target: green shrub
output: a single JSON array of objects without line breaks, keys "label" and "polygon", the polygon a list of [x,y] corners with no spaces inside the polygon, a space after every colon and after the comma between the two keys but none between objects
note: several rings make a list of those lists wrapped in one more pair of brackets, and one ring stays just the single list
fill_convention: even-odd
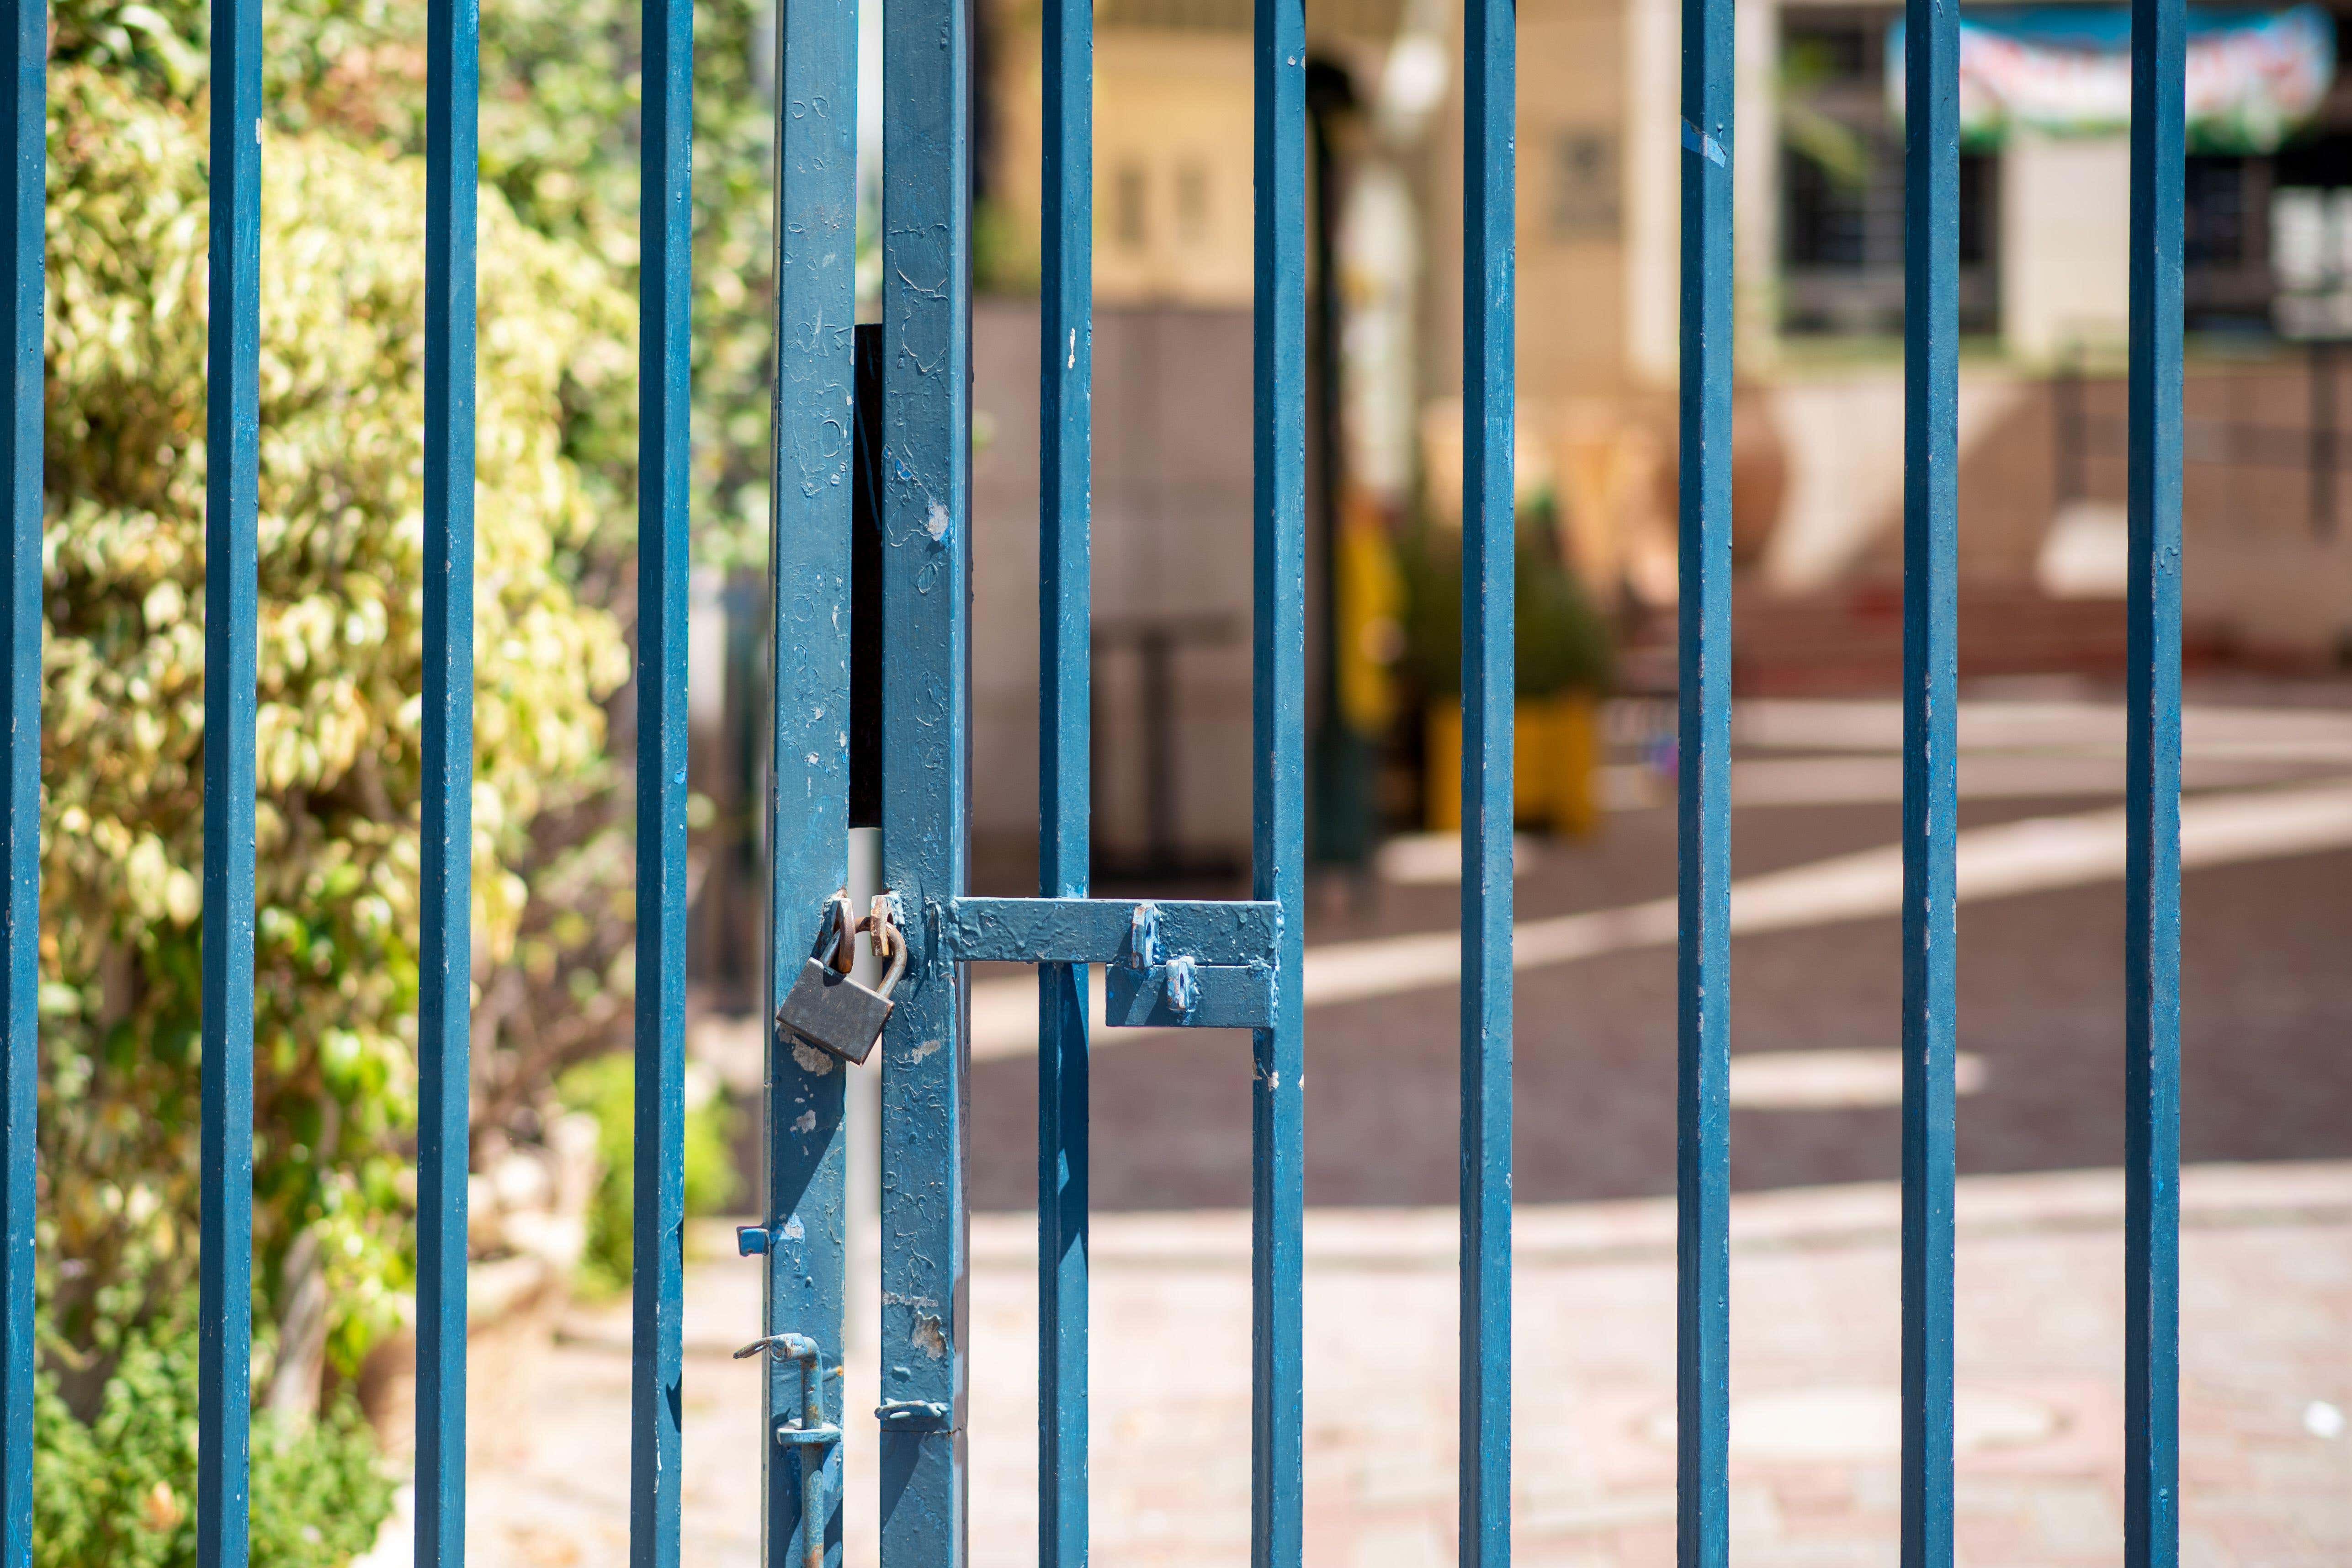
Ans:
[{"label": "green shrub", "polygon": [[[48,285],[41,1123],[45,1289],[73,1407],[90,1415],[121,1326],[166,1321],[192,1286],[197,1205],[202,829],[206,196],[205,134],[194,114],[85,68],[65,67],[51,80]],[[423,176],[422,163],[309,133],[272,136],[263,162],[255,1209],[260,1317],[273,1317],[295,1238],[315,1232],[331,1303],[331,1359],[348,1371],[394,1316],[412,1266],[406,1177],[414,1114],[421,678]],[[534,823],[605,787],[604,700],[628,673],[622,627],[573,587],[617,497],[574,453],[588,405],[626,403],[632,312],[603,260],[522,227],[493,193],[483,200],[476,618],[475,939],[492,981],[514,961]]]},{"label": "green shrub", "polygon": [[[54,1394],[85,1422],[99,1418],[119,1359],[187,1304],[195,1253],[205,426],[206,0],[57,0],[51,22],[43,1006],[41,1293]],[[270,0],[265,56],[256,1209],[258,1383],[274,1379],[269,1327],[298,1289],[327,1289],[331,1366],[349,1371],[396,1314],[412,1276],[421,510],[424,7],[378,0]],[[560,1069],[626,1037],[633,911],[626,773],[607,760],[603,707],[625,679],[633,589],[640,14],[635,0],[516,0],[482,15],[479,484],[477,490],[476,1134],[532,1140]],[[767,56],[760,0],[707,0],[697,7],[694,494],[698,553],[727,562],[764,546],[772,98],[755,80]]]},{"label": "green shrub", "polygon": [[[194,1335],[184,1331],[131,1337],[93,1419],[86,1424],[68,1410],[53,1377],[43,1375],[37,1388],[33,1568],[191,1568],[197,1561],[194,1489],[197,1458],[198,1404]],[[336,1403],[318,1423],[296,1429],[266,1417],[253,1423],[250,1521],[251,1568],[339,1568],[372,1544],[391,1504],[394,1487],[380,1465],[371,1436],[347,1400]]]},{"label": "green shrub", "polygon": [[[630,1056],[614,1053],[582,1063],[566,1071],[558,1083],[558,1098],[566,1108],[590,1114],[596,1120],[602,1174],[590,1211],[588,1240],[580,1279],[581,1289],[592,1295],[615,1293],[628,1288],[632,1268],[635,1127],[635,1059]],[[734,1198],[739,1183],[730,1146],[739,1114],[723,1091],[708,1086],[699,1093],[688,1092],[682,1152],[685,1213],[695,1215],[720,1212]]]},{"label": "green shrub", "polygon": [[[696,550],[702,559],[725,565],[764,560],[772,324],[766,305],[772,274],[773,94],[763,84],[772,53],[774,6],[766,0],[702,0],[695,5],[693,351]],[[527,229],[580,247],[633,289],[637,257],[643,52],[641,0],[505,0],[480,8],[480,166],[483,179]],[[269,0],[262,95],[273,131],[330,133],[348,143],[415,156],[425,151],[425,6],[384,0]],[[58,0],[52,9],[54,60],[92,66],[184,106],[200,104],[208,75],[209,0]],[[598,427],[604,443],[583,458],[624,473],[634,458],[616,421]],[[488,229],[480,248],[486,266],[496,256]],[[634,413],[634,382],[616,390]]]}]

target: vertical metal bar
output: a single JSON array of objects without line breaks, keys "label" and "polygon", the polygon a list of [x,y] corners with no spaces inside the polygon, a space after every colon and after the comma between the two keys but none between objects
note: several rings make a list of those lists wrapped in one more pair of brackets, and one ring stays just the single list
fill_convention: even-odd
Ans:
[{"label": "vertical metal bar", "polygon": [[[856,217],[856,0],[804,0],[778,11],[775,377],[773,392],[771,578],[772,685],[768,984],[766,1331],[811,1341],[814,1360],[804,1364],[765,1357],[768,1426],[817,1422],[803,1406],[843,1376],[847,1238],[845,1066],[780,1035],[772,1020],[807,959],[827,946],[835,896],[846,887],[850,784],[851,647],[858,607],[851,604],[856,445],[855,247]],[[843,1500],[841,1444],[782,1446],[763,1445],[765,1562],[778,1568],[840,1558]]]},{"label": "vertical metal bar", "polygon": [[1512,973],[1515,642],[1515,0],[1471,0],[1465,8],[1465,239],[1464,322],[1465,478],[1462,592],[1463,944],[1460,1037],[1461,1189],[1458,1560],[1466,1568],[1502,1568],[1510,1559]]},{"label": "vertical metal bar", "polygon": [[640,392],[637,712],[637,800],[631,1548],[633,1568],[677,1568],[679,1548],[683,1184],[682,1168],[688,761],[688,635],[689,568],[692,0],[645,0],[640,269]]},{"label": "vertical metal bar", "polygon": [[1935,0],[1909,0],[1906,30],[1906,394],[1903,1002],[1904,1059],[1902,1304],[1903,1415],[1902,1544],[1904,1568],[1947,1568],[1952,1559],[1955,1039],[1955,840],[1957,823],[1957,400],[1958,207],[1958,8]]},{"label": "vertical metal bar", "polygon": [[1274,1026],[1255,1031],[1253,1321],[1253,1568],[1296,1568],[1302,1559],[1303,969],[1305,743],[1306,44],[1302,0],[1255,0],[1254,583],[1254,896],[1283,905]]},{"label": "vertical metal bar", "polygon": [[2126,812],[2126,1563],[2129,1568],[2173,1568],[2179,1554],[2178,1464],[2180,656],[2185,11],[2183,0],[2133,0],[2131,162]]},{"label": "vertical metal bar", "polygon": [[885,8],[884,35],[883,778],[882,825],[885,888],[898,900],[911,952],[882,1046],[883,1104],[881,1561],[884,1568],[961,1568],[966,1555],[964,1340],[968,1320],[966,1006],[961,966],[939,939],[932,912],[966,889],[969,782],[971,14],[967,0],[908,0]]},{"label": "vertical metal bar", "polygon": [[199,1568],[242,1568],[247,1558],[251,1315],[258,428],[258,297],[262,39],[259,0],[229,0],[213,12],[207,441],[205,804],[202,965],[202,1068],[198,1528]]},{"label": "vertical metal bar", "polygon": [[[1093,0],[1047,0],[1044,16],[1043,262],[1041,286],[1040,702],[1040,895],[1083,898],[1088,889],[1090,849],[1090,531]],[[1039,1562],[1042,1568],[1083,1568],[1088,1554],[1088,1388],[1089,1067],[1085,965],[1039,965],[1040,1042],[1038,1103],[1039,1306]]]},{"label": "vertical metal bar", "polygon": [[1731,639],[1730,560],[1733,339],[1733,208],[1734,7],[1731,0],[1683,0],[1682,142],[1678,887],[1678,1561],[1683,1568],[1720,1568],[1727,1562],[1728,1193],[1728,885]]},{"label": "vertical metal bar", "polygon": [[457,1568],[465,1556],[467,1266],[471,949],[470,922],[471,787],[473,780],[473,624],[478,64],[478,0],[429,0],[428,43],[423,750],[420,891],[417,1361],[417,1501],[415,1547],[418,1568]]},{"label": "vertical metal bar", "polygon": [[7,421],[0,429],[9,482],[8,584],[0,647],[5,647],[6,862],[0,1011],[7,1035],[0,1057],[0,1568],[30,1568],[32,1543],[35,1342],[35,1256],[39,981],[40,710],[43,642],[42,581],[47,5],[43,0],[16,0],[6,88],[7,165],[10,174],[4,308],[11,362]]}]

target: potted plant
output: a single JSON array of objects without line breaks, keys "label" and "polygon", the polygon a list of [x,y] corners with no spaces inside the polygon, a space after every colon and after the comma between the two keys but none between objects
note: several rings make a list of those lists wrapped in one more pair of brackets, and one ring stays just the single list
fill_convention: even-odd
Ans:
[{"label": "potted plant", "polygon": [[[1571,837],[1591,833],[1601,821],[1596,778],[1601,753],[1598,704],[1610,681],[1612,650],[1607,627],[1580,584],[1564,563],[1549,500],[1538,500],[1519,514],[1515,556],[1515,820]],[[1462,584],[1459,534],[1423,528],[1409,573],[1406,663],[1423,700],[1423,823],[1432,830],[1458,831],[1461,818],[1461,680]]]}]

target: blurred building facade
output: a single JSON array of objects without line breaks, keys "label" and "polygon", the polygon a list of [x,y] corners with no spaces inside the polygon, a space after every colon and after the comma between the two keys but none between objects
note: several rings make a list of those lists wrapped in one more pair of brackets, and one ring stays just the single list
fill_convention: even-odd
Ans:
[{"label": "blurred building facade", "polygon": [[[1247,845],[1252,81],[1250,0],[1104,0],[1096,12],[1096,498],[1101,831],[1130,854],[1168,832],[1212,863]],[[1899,5],[1744,0],[1738,11],[1737,237],[1742,379],[1738,493],[1747,668],[1764,685],[1882,684],[1900,664],[1882,604],[1900,568],[1902,130],[1889,65],[1899,57]],[[1549,501],[1575,570],[1621,625],[1662,624],[1671,607],[1680,161],[1679,0],[1521,0],[1518,25],[1518,467],[1523,495]],[[2332,17],[2305,8],[2328,39],[2318,84],[2289,117],[2205,136],[2189,168],[2187,279],[2192,336],[2186,513],[2192,650],[2294,662],[2352,656],[2352,524],[2337,519],[2336,406],[2352,406],[2331,342],[2352,331],[2352,87],[2335,68]],[[2050,126],[2021,113],[1972,138],[1962,160],[1962,562],[1979,673],[2106,669],[2122,655],[2120,359],[2126,313],[2126,132],[2121,121]],[[1461,99],[1456,0],[1308,0],[1307,20],[1334,300],[1321,375],[1336,389],[1332,442],[1309,460],[1335,470],[1321,554],[1375,600],[1392,590],[1349,562],[1350,531],[1454,523],[1460,500]],[[987,13],[982,187],[983,300],[977,324],[981,835],[1016,844],[1034,832],[1035,271],[1042,52],[1035,0],[994,0]],[[2112,28],[2120,8],[2052,6],[2020,26]],[[1381,721],[1378,691],[1340,671],[1316,689]],[[1338,665],[1377,642],[1378,605],[1342,621]],[[1149,722],[1182,778],[1153,800]],[[2275,7],[2201,15],[2200,26],[2278,19]]]}]

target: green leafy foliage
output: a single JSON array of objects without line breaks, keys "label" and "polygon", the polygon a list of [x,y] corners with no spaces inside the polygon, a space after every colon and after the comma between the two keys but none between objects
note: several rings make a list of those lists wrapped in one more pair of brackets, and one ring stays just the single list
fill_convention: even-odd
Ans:
[{"label": "green leafy foliage", "polygon": [[[99,1419],[118,1369],[185,1301],[194,1265],[204,610],[206,0],[60,0],[52,7],[42,1104],[43,1300],[55,1396],[84,1422]],[[265,20],[256,1282],[265,1361],[294,1256],[323,1258],[333,1367],[348,1372],[394,1318],[410,1280],[419,737],[425,7],[376,0],[271,0]],[[559,1070],[613,1044],[625,1027],[633,916],[625,774],[608,761],[604,707],[625,679],[633,591],[640,13],[634,0],[515,0],[482,16],[479,484],[478,488],[475,1110],[477,1135],[530,1140]],[[752,0],[707,0],[696,9],[694,489],[698,553],[725,565],[761,551],[767,489],[772,23]],[[690,1134],[689,1189],[726,1177],[723,1131]]]},{"label": "green leafy foliage", "polygon": [[[558,1084],[558,1097],[568,1109],[591,1114],[596,1121],[603,1174],[590,1211],[588,1240],[582,1271],[581,1289],[593,1294],[615,1294],[629,1285],[633,1258],[634,1154],[635,1147],[635,1058],[607,1054],[568,1069]],[[689,1081],[681,1152],[685,1210],[689,1215],[719,1212],[734,1196],[739,1184],[730,1147],[739,1115],[721,1089]]]},{"label": "green leafy foliage", "polygon": [[[206,189],[204,134],[193,112],[87,67],[65,66],[51,79],[47,385],[41,1149],[47,1302],[85,1415],[126,1326],[162,1321],[190,1286],[195,1248],[202,810]],[[270,137],[262,198],[256,1226],[265,1311],[294,1237],[317,1230],[332,1307],[332,1356],[347,1371],[393,1318],[410,1269],[405,1146],[415,1115],[414,1025],[421,733],[423,169],[419,161],[320,130]],[[533,825],[603,788],[606,698],[628,674],[622,626],[578,589],[621,500],[611,469],[583,456],[627,438],[631,311],[607,262],[575,244],[531,232],[493,192],[483,199],[476,618],[475,930],[478,964],[494,973],[515,959]]]},{"label": "green leafy foliage", "polygon": [[[750,0],[703,0],[695,6],[693,342],[696,548],[701,558],[722,566],[763,559],[769,458],[767,389],[773,329],[761,302],[772,291],[772,14]],[[480,175],[527,229],[576,245],[611,268],[623,289],[633,289],[638,252],[639,128],[643,100],[640,0],[511,0],[481,9]],[[274,127],[294,132],[326,131],[353,143],[421,155],[424,144],[425,7],[383,0],[272,0],[267,15],[264,97]],[[192,104],[205,89],[207,0],[58,0],[53,58],[89,64]],[[611,440],[620,426],[603,423],[604,446],[584,459],[625,470],[630,448]]]},{"label": "green leafy foliage", "polygon": [[[36,1408],[34,1568],[194,1568],[197,1556],[193,1487],[199,1430],[197,1368],[193,1332],[131,1336],[93,1420],[86,1424],[68,1409],[52,1376],[39,1379]],[[252,1425],[251,1568],[337,1568],[371,1545],[391,1505],[393,1487],[380,1467],[372,1437],[346,1401],[316,1423],[298,1429],[264,1417]]]}]

